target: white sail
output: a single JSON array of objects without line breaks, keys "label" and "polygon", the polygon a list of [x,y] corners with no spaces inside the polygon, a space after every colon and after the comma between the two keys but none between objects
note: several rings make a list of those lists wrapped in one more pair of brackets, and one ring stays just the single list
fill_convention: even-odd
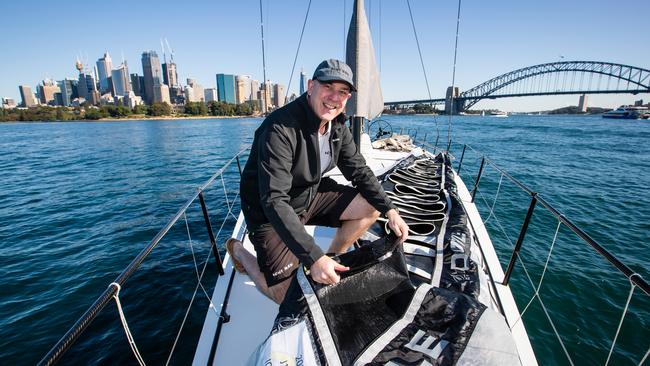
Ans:
[{"label": "white sail", "polygon": [[347,116],[362,117],[372,119],[380,115],[384,108],[379,75],[375,59],[374,49],[367,19],[364,8],[363,0],[356,0],[347,38],[346,63],[352,68],[354,75],[354,82],[357,90],[348,102],[347,107]]}]

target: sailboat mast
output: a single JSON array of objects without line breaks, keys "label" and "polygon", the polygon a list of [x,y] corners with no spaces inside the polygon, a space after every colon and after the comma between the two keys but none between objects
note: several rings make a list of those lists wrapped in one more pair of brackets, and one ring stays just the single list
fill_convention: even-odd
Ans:
[{"label": "sailboat mast", "polygon": [[383,111],[383,101],[378,70],[375,60],[375,54],[368,22],[365,11],[363,0],[355,0],[353,12],[348,31],[346,53],[346,63],[353,69],[354,83],[357,90],[350,99],[347,106],[347,114],[352,117],[352,127],[353,135],[358,148],[360,141],[361,128],[364,118],[370,120],[380,115]]}]

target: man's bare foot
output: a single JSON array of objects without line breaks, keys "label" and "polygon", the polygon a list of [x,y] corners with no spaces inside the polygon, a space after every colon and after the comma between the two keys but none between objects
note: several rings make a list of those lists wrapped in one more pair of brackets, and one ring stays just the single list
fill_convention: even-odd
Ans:
[{"label": "man's bare foot", "polygon": [[234,249],[235,245],[240,244],[238,245],[243,245],[240,241],[234,238],[231,238],[226,241],[225,245],[228,252],[233,262],[233,265],[237,272],[244,274],[247,272],[241,262],[238,261],[234,255]]}]

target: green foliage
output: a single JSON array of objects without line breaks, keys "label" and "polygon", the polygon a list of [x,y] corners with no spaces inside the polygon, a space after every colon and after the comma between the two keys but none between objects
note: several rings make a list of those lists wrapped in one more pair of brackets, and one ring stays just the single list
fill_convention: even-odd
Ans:
[{"label": "green foliage", "polygon": [[121,118],[129,116],[132,112],[130,108],[123,106],[119,106],[107,105],[101,107],[101,110],[103,114],[110,116],[114,118]]},{"label": "green foliage", "polygon": [[185,115],[186,114],[195,115],[207,115],[209,111],[207,106],[205,103],[201,102],[189,102],[185,105],[184,110]]},{"label": "green foliage", "polygon": [[220,101],[212,101],[208,103],[208,108],[211,115],[216,116],[241,116],[252,115],[254,111],[250,104],[246,103],[237,104],[237,105],[224,102]]},{"label": "green foliage", "polygon": [[148,113],[148,115],[153,116],[166,116],[171,115],[172,111],[172,109],[170,105],[165,102],[161,103],[153,103],[150,107]]},{"label": "green foliage", "polygon": [[97,120],[101,118],[104,118],[108,116],[108,113],[101,109],[100,109],[92,107],[91,108],[87,108],[85,113],[84,118],[88,120]]},{"label": "green foliage", "polygon": [[240,103],[242,104],[237,104],[235,108],[235,114],[239,116],[250,115],[252,114],[252,109],[250,105],[246,103]]},{"label": "green foliage", "polygon": [[142,104],[140,105],[136,105],[133,109],[133,113],[136,114],[149,114],[149,110],[150,110],[149,106]]},{"label": "green foliage", "polygon": [[413,106],[413,111],[414,109],[415,113],[422,114],[429,114],[434,112],[434,110],[432,106],[427,104],[420,104],[420,103]]}]

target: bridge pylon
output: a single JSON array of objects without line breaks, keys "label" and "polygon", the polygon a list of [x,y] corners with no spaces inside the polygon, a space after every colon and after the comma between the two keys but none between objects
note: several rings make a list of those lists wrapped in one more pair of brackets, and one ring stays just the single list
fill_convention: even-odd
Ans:
[{"label": "bridge pylon", "polygon": [[460,91],[458,87],[450,86],[447,89],[445,100],[445,114],[458,114],[465,110],[465,103],[464,99],[459,99]]}]

